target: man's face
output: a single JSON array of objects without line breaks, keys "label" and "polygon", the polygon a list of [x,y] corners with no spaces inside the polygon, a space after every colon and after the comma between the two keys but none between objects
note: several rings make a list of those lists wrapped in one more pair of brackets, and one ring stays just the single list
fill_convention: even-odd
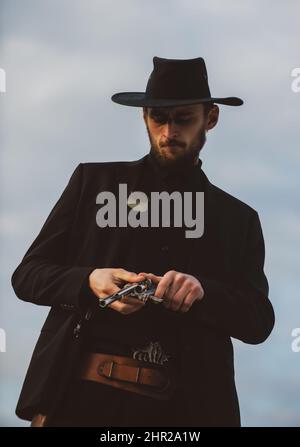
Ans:
[{"label": "man's face", "polygon": [[151,152],[161,165],[180,165],[183,167],[184,164],[190,165],[198,162],[199,153],[206,141],[206,131],[217,123],[218,107],[214,107],[206,117],[204,113],[204,106],[201,104],[187,106],[158,108],[159,107],[147,108],[148,114],[144,108],[144,118],[151,146]]}]

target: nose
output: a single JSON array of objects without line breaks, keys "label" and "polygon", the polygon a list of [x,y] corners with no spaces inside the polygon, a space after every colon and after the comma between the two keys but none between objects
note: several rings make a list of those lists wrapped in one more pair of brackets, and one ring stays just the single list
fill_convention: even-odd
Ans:
[{"label": "nose", "polygon": [[178,137],[178,130],[176,124],[172,121],[174,120],[168,120],[164,126],[163,132],[163,136],[169,139],[173,139],[177,137]]}]

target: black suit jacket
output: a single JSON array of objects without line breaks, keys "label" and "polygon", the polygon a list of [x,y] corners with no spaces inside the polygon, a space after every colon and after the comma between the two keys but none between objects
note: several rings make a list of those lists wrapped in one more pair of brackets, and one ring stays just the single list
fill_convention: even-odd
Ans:
[{"label": "black suit jacket", "polygon": [[[179,341],[180,360],[182,367],[180,393],[188,409],[189,426],[240,426],[240,419],[238,401],[235,387],[233,353],[231,337],[253,344],[261,343],[269,336],[274,324],[273,308],[268,298],[268,283],[263,270],[264,262],[264,242],[258,214],[254,209],[212,184],[201,169],[204,181],[205,230],[202,237],[195,240],[187,273],[199,278],[205,292],[204,300],[194,303],[190,310],[181,316],[182,326]],[[112,244],[120,244],[124,233],[121,228],[100,230],[95,221],[97,209],[95,198],[100,191],[117,191],[119,183],[127,183],[131,191],[144,165],[147,155],[139,160],[131,162],[82,163],[78,165],[60,198],[52,210],[40,232],[12,276],[12,284],[16,294],[21,300],[51,307],[33,353],[15,413],[20,417],[30,420],[36,412],[53,412],[63,397],[63,392],[80,357],[82,337],[78,328],[84,328],[85,320],[90,303],[97,298],[92,294],[82,294],[83,287],[89,275],[95,268],[114,267],[125,267],[121,265],[112,265],[109,254]]]}]

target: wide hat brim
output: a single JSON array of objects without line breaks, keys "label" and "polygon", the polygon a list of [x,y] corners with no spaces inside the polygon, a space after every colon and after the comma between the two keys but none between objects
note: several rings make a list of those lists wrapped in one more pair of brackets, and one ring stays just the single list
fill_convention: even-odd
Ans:
[{"label": "wide hat brim", "polygon": [[243,104],[243,100],[237,97],[224,97],[226,98],[214,97],[199,98],[189,99],[168,99],[148,98],[144,92],[120,92],[122,93],[117,93],[112,96],[111,99],[114,102],[122,105],[138,107],[170,107],[190,105],[194,104],[203,103],[215,103],[232,106],[239,106]]}]

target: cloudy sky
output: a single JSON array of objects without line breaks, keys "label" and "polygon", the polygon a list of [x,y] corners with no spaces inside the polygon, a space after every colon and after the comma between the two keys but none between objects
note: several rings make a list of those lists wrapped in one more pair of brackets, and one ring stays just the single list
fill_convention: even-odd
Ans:
[{"label": "cloudy sky", "polygon": [[0,0],[0,67],[6,71],[6,93],[0,93],[0,114],[1,168],[0,185],[1,215],[1,302],[0,327],[7,332],[6,352],[0,353],[0,426],[29,425],[14,416],[16,403],[32,351],[48,309],[24,303],[16,298],[10,284],[11,275],[38,232],[78,163],[90,161],[133,160],[142,157],[150,148],[140,109],[120,106],[110,100],[112,94],[121,91],[144,91],[152,67],[153,56],[184,59],[202,56],[206,62],[212,96],[238,96],[244,99],[245,105],[238,108],[221,106],[220,123],[210,134],[201,155],[203,168],[211,182],[258,210],[264,232],[266,251],[265,271],[270,282],[270,296],[278,319],[273,333],[264,344],[255,346],[235,342],[236,379],[240,401],[243,426],[300,426],[300,353],[291,351],[292,330],[300,326],[300,299],[299,260],[300,238],[299,178],[300,166],[299,140],[300,94],[292,90],[292,70],[300,65],[299,51],[300,33],[299,25],[300,3],[296,1],[206,0],[167,0],[163,1],[120,0],[112,2],[107,0]]}]

